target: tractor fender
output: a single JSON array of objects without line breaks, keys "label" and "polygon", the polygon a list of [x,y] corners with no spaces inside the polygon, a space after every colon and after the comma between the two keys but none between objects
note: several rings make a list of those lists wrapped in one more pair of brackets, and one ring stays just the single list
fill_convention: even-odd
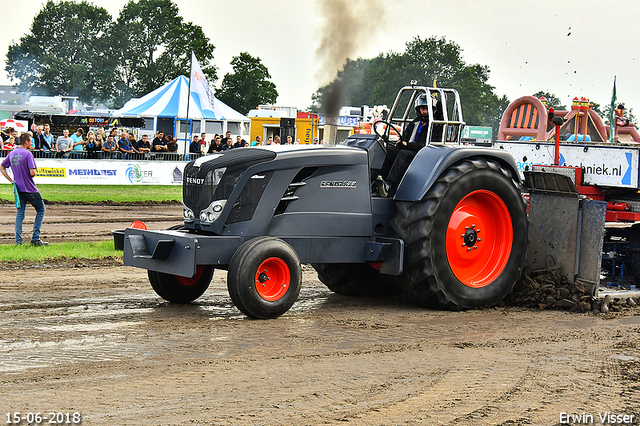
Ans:
[{"label": "tractor fender", "polygon": [[495,160],[504,168],[510,171],[515,182],[520,183],[520,178],[514,158],[510,153],[503,150],[492,148],[469,146],[444,146],[428,145],[419,151],[411,163],[398,187],[394,199],[400,201],[417,201],[421,200],[441,174],[451,165],[465,159],[482,158]]}]

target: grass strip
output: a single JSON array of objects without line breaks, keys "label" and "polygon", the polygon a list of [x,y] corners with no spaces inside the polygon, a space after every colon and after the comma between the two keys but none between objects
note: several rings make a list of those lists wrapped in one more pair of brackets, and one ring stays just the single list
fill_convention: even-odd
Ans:
[{"label": "grass strip", "polygon": [[[113,202],[119,203],[152,201],[156,202],[179,201],[182,199],[182,186],[146,185],[69,185],[39,184],[38,188],[44,200],[52,202],[81,202],[90,203]],[[14,202],[13,186],[7,183],[6,185],[0,185],[0,199]]]},{"label": "grass strip", "polygon": [[42,262],[63,259],[72,259],[76,258],[91,259],[98,259],[108,257],[122,257],[122,251],[115,251],[113,239],[95,242],[72,242],[52,243],[48,246],[42,247],[36,247],[32,246],[27,242],[21,246],[13,245],[0,245],[0,262],[17,262],[21,261]]}]

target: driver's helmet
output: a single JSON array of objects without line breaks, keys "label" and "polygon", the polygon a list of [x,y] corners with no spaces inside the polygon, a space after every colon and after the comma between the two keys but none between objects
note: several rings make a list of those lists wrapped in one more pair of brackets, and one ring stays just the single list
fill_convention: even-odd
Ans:
[{"label": "driver's helmet", "polygon": [[432,94],[428,95],[424,93],[416,98],[415,103],[415,110],[418,118],[426,122],[429,118],[428,114],[426,115],[422,115],[419,110],[419,107],[424,106],[428,106],[430,101],[433,109],[435,109],[436,105],[436,99]]}]

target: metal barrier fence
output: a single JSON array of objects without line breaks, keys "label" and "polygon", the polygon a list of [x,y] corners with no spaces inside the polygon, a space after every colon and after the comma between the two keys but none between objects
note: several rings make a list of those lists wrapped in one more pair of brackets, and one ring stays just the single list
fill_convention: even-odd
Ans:
[{"label": "metal barrier fence", "polygon": [[[36,150],[32,150],[33,158],[59,158],[73,160],[99,159],[114,160],[165,161],[190,161],[203,156],[199,154],[192,153],[188,154],[168,153],[163,152],[157,153],[132,153],[110,152],[102,152],[72,151],[62,155],[56,152],[45,152]],[[11,150],[0,150],[0,157],[6,157]]]}]

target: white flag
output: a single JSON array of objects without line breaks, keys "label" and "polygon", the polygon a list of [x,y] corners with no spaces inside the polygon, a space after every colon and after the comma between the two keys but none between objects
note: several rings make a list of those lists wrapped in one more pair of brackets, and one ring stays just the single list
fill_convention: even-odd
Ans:
[{"label": "white flag", "polygon": [[192,50],[192,67],[190,79],[191,98],[198,99],[202,110],[213,110],[215,98],[213,93],[197,60],[195,55]]}]

